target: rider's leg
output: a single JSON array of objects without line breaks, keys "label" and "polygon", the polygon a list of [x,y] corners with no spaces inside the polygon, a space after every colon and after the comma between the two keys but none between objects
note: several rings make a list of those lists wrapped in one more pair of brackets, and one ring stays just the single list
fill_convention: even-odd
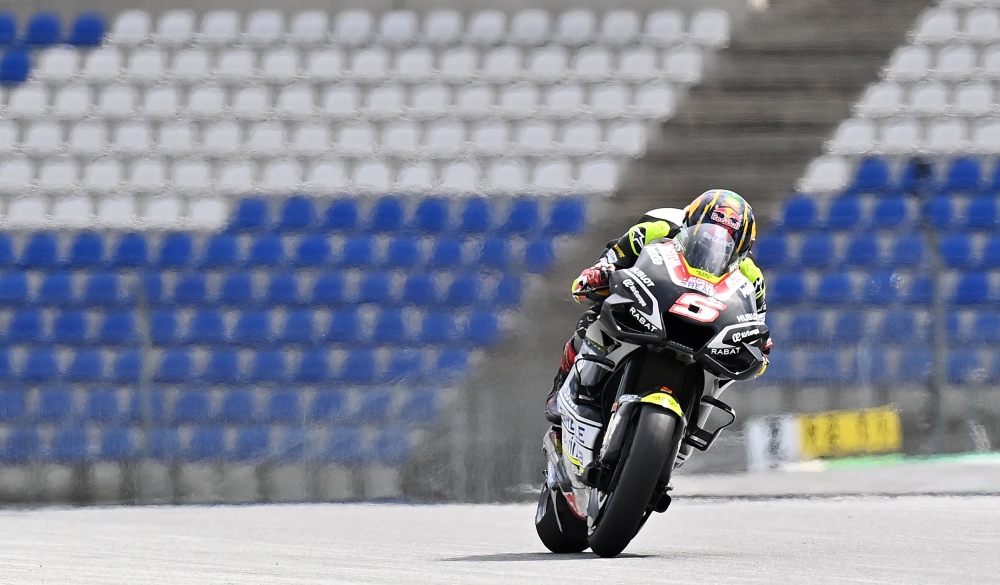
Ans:
[{"label": "rider's leg", "polygon": [[559,412],[557,401],[557,395],[571,369],[582,344],[587,330],[599,316],[599,308],[595,307],[585,311],[579,320],[574,334],[565,344],[559,368],[553,380],[553,384],[547,397],[545,407],[546,418],[551,423],[557,425],[561,423],[561,416]]}]

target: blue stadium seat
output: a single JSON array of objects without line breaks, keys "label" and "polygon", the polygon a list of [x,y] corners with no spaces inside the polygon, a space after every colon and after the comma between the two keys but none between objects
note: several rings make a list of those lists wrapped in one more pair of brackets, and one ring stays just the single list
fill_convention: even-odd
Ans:
[{"label": "blue stadium seat", "polygon": [[56,355],[54,351],[50,349],[38,348],[29,352],[22,367],[21,374],[22,379],[29,382],[44,382],[57,379],[60,375],[60,371]]},{"label": "blue stadium seat", "polygon": [[181,452],[179,432],[177,428],[153,428],[150,433],[146,454],[151,458],[158,461],[172,461],[178,458]]},{"label": "blue stadium seat", "polygon": [[493,304],[500,306],[516,306],[520,304],[522,289],[522,281],[519,276],[512,274],[506,274],[500,279],[494,292]]},{"label": "blue stadium seat", "polygon": [[14,371],[11,366],[11,360],[6,348],[0,348],[0,381],[10,381],[16,377]]},{"label": "blue stadium seat", "polygon": [[234,448],[231,454],[231,458],[237,461],[244,462],[249,462],[260,461],[264,459],[268,456],[270,449],[270,439],[269,428],[264,426],[256,426],[252,427],[241,428],[237,434]]},{"label": "blue stadium seat", "polygon": [[484,311],[477,311],[470,314],[466,328],[465,337],[476,346],[487,347],[495,345],[499,341],[500,335],[500,331],[496,316],[492,313]]},{"label": "blue stadium seat", "polygon": [[796,356],[789,348],[783,349],[779,346],[773,348],[769,356],[769,364],[763,379],[764,383],[784,383],[796,379],[798,374]]},{"label": "blue stadium seat", "polygon": [[958,233],[960,234],[948,234],[941,238],[939,242],[939,247],[942,259],[947,266],[955,268],[971,266],[973,263],[972,255],[973,251],[973,245],[972,238],[967,234]]},{"label": "blue stadium seat", "polygon": [[485,239],[480,247],[478,257],[477,265],[481,267],[490,268],[494,268],[500,270],[506,269],[509,263],[509,246],[507,240],[501,237],[491,237]]},{"label": "blue stadium seat", "polygon": [[315,305],[325,306],[336,305],[342,303],[344,299],[344,280],[342,275],[338,273],[324,273],[319,276],[314,284],[310,302]]},{"label": "blue stadium seat", "polygon": [[279,219],[275,228],[277,232],[296,232],[307,231],[315,226],[318,218],[316,210],[311,200],[302,196],[294,196],[286,200],[282,206]]},{"label": "blue stadium seat", "polygon": [[804,277],[801,273],[789,272],[791,273],[781,273],[774,276],[768,286],[768,301],[773,307],[788,306],[793,306],[802,302],[806,295],[806,285]]},{"label": "blue stadium seat", "polygon": [[437,374],[445,379],[464,376],[468,368],[469,355],[467,351],[458,349],[450,349],[442,351],[437,360]]},{"label": "blue stadium seat", "polygon": [[438,417],[440,406],[438,396],[438,392],[432,389],[419,389],[410,391],[399,413],[400,419],[404,422],[427,424],[436,421]]},{"label": "blue stadium seat", "polygon": [[413,268],[423,263],[423,259],[420,247],[420,243],[417,239],[403,236],[390,241],[383,263],[386,267],[393,268]]},{"label": "blue stadium seat", "polygon": [[868,267],[873,267],[879,265],[881,255],[879,242],[877,238],[871,235],[863,234],[855,237],[849,242],[843,263],[847,266]]},{"label": "blue stadium seat", "polygon": [[393,393],[386,390],[370,390],[362,393],[356,416],[357,421],[376,424],[384,424],[388,419],[393,400]]},{"label": "blue stadium seat", "polygon": [[268,227],[269,219],[269,214],[268,203],[264,198],[249,197],[240,200],[233,215],[232,220],[229,227],[231,231],[242,232],[250,232],[262,230]]},{"label": "blue stadium seat", "polygon": [[60,17],[55,12],[37,12],[32,15],[27,22],[23,41],[27,45],[33,45],[42,46],[55,44],[62,41],[62,22]]},{"label": "blue stadium seat", "polygon": [[218,310],[212,309],[205,309],[194,312],[188,327],[187,342],[193,344],[215,344],[224,342],[226,336],[224,319],[222,314]]},{"label": "blue stadium seat", "polygon": [[97,389],[88,393],[85,408],[84,416],[89,421],[99,423],[107,423],[119,420],[121,416],[118,394],[114,390],[106,389]]},{"label": "blue stadium seat", "polygon": [[402,309],[395,308],[391,309],[386,308],[379,312],[376,319],[375,326],[372,333],[372,340],[380,344],[387,344],[391,345],[404,343],[408,338],[407,328]]},{"label": "blue stadium seat", "polygon": [[38,402],[36,410],[36,417],[39,421],[48,422],[59,422],[66,421],[72,418],[74,414],[73,395],[71,390],[63,388],[53,388],[41,390],[38,394]]},{"label": "blue stadium seat", "polygon": [[401,465],[409,458],[410,446],[409,434],[403,429],[389,428],[382,431],[377,438],[373,447],[373,456],[375,460],[390,465]]},{"label": "blue stadium seat", "polygon": [[857,228],[861,222],[861,203],[858,197],[854,196],[843,196],[835,199],[831,202],[828,212],[828,217],[826,223],[826,228],[834,230],[849,230]]},{"label": "blue stadium seat", "polygon": [[798,261],[799,265],[812,268],[820,268],[828,266],[833,262],[834,254],[834,242],[832,236],[827,233],[814,233],[805,237],[800,248]]},{"label": "blue stadium seat", "polygon": [[364,458],[360,432],[358,429],[344,428],[333,428],[331,432],[323,455],[325,459],[331,462],[353,465],[362,462]]},{"label": "blue stadium seat", "polygon": [[150,313],[149,321],[150,339],[154,345],[170,345],[176,343],[178,339],[178,331],[177,316],[174,312],[165,310],[155,310]]},{"label": "blue stadium seat", "polygon": [[462,243],[458,239],[452,238],[441,238],[436,241],[428,263],[428,267],[433,268],[442,268],[447,269],[456,268],[462,265]]},{"label": "blue stadium seat", "polygon": [[278,341],[284,344],[310,344],[314,339],[314,332],[315,314],[312,310],[302,309],[289,312],[286,318],[283,329],[278,337]]},{"label": "blue stadium seat", "polygon": [[884,159],[876,157],[863,159],[858,166],[857,171],[851,189],[857,192],[882,192],[888,189],[890,185],[890,175],[888,163]]},{"label": "blue stadium seat", "polygon": [[948,355],[947,374],[949,382],[959,384],[970,382],[974,380],[975,371],[983,367],[978,351],[966,349],[964,350],[951,350]]},{"label": "blue stadium seat", "polygon": [[249,377],[249,381],[253,383],[278,383],[286,380],[288,373],[288,369],[284,354],[278,350],[269,350],[256,353],[251,364],[251,371]]},{"label": "blue stadium seat", "polygon": [[125,297],[124,292],[121,287],[119,275],[115,273],[92,273],[86,281],[84,287],[83,302],[89,305],[100,306],[109,306],[119,304]]},{"label": "blue stadium seat", "polygon": [[994,345],[1000,343],[1000,314],[992,311],[984,311],[976,314],[973,321],[969,337],[970,342]]},{"label": "blue stadium seat", "polygon": [[451,313],[441,312],[429,312],[424,315],[419,336],[419,341],[424,344],[446,344],[453,340],[455,333],[455,327],[453,317]]},{"label": "blue stadium seat", "polygon": [[759,266],[766,269],[780,267],[787,261],[788,247],[786,238],[780,234],[768,235],[757,238],[754,248],[754,259]]},{"label": "blue stadium seat", "polygon": [[924,221],[929,220],[934,226],[940,229],[951,226],[955,218],[954,202],[951,198],[943,196],[936,196],[928,199],[923,206]]},{"label": "blue stadium seat", "polygon": [[375,253],[376,245],[374,238],[367,236],[359,236],[349,238],[345,241],[339,259],[339,264],[346,267],[363,268],[369,267],[376,263]]},{"label": "blue stadium seat", "polygon": [[914,158],[906,161],[900,174],[897,184],[898,189],[906,193],[920,193],[925,192],[933,188],[936,183],[936,173],[933,164],[924,159]]},{"label": "blue stadium seat", "polygon": [[881,383],[890,382],[893,378],[889,372],[888,357],[882,348],[873,348],[867,351],[857,352],[852,356],[848,379],[852,381],[859,381],[863,383]]},{"label": "blue stadium seat", "polygon": [[309,417],[311,421],[330,421],[339,419],[345,416],[347,408],[347,400],[344,392],[330,391],[324,391],[316,394],[313,399],[309,412]]},{"label": "blue stadium seat", "polygon": [[871,222],[871,226],[876,229],[895,229],[907,223],[908,217],[908,211],[906,198],[899,196],[885,198],[877,201],[872,211]]},{"label": "blue stadium seat", "polygon": [[59,263],[58,252],[58,243],[57,238],[54,234],[42,232],[44,233],[38,233],[28,239],[22,252],[20,260],[20,265],[31,268],[53,268]]},{"label": "blue stadium seat", "polygon": [[963,273],[958,280],[952,302],[959,305],[978,305],[985,304],[990,302],[990,296],[989,275],[985,273],[974,272],[974,273]]},{"label": "blue stadium seat", "polygon": [[927,305],[931,303],[933,298],[933,283],[929,276],[925,275],[917,275],[911,279],[905,295],[904,302],[913,305]]},{"label": "blue stadium seat", "polygon": [[100,265],[104,260],[104,247],[103,240],[99,235],[92,232],[83,232],[74,239],[71,245],[67,261],[67,265],[72,268],[83,267],[91,267]]},{"label": "blue stadium seat", "polygon": [[203,391],[193,391],[189,390],[181,393],[178,397],[174,405],[173,412],[173,421],[179,424],[184,424],[195,423],[202,424],[210,422],[212,418],[210,395]]},{"label": "blue stadium seat", "polygon": [[822,276],[815,292],[815,299],[818,303],[830,305],[842,305],[854,302],[853,284],[849,274],[839,273],[829,273]]},{"label": "blue stadium seat", "polygon": [[792,317],[790,325],[788,329],[789,341],[795,343],[817,343],[824,339],[823,322],[821,315],[814,313],[799,313]]},{"label": "blue stadium seat", "polygon": [[393,232],[400,231],[404,225],[405,208],[401,199],[394,196],[386,196],[378,199],[371,209],[367,225],[368,231],[379,233]]},{"label": "blue stadium seat", "polygon": [[990,237],[985,244],[982,252],[982,256],[980,260],[980,264],[983,269],[993,269],[1000,268],[1000,235]]},{"label": "blue stadium seat", "polygon": [[134,383],[139,381],[142,368],[142,361],[140,352],[133,350],[120,352],[115,358],[113,373],[113,379],[118,382],[123,383]]},{"label": "blue stadium seat", "polygon": [[552,239],[547,238],[540,238],[529,241],[526,246],[524,262],[525,270],[531,273],[540,274],[546,272],[551,268],[555,261],[555,252]]},{"label": "blue stadium seat", "polygon": [[82,428],[73,426],[74,427],[65,427],[57,429],[51,440],[49,455],[52,461],[63,464],[76,464],[88,460],[88,444],[86,430]]},{"label": "blue stadium seat", "polygon": [[135,458],[138,454],[137,442],[133,432],[129,429],[123,428],[106,428],[101,436],[99,450],[97,456],[99,460],[106,461],[125,461]]},{"label": "blue stadium seat", "polygon": [[485,198],[471,198],[466,202],[461,215],[460,231],[466,233],[483,233],[490,230],[492,226],[492,215],[490,205]]},{"label": "blue stadium seat", "polygon": [[244,272],[228,274],[223,281],[219,293],[219,302],[228,306],[240,306],[253,304],[255,287],[251,274]]},{"label": "blue stadium seat", "polygon": [[271,338],[271,334],[270,315],[265,311],[247,311],[240,314],[235,325],[230,339],[237,344],[253,346],[265,343]]},{"label": "blue stadium seat", "polygon": [[427,306],[435,304],[438,300],[438,294],[433,275],[422,272],[417,272],[409,276],[404,284],[402,298],[402,302],[420,306]]},{"label": "blue stadium seat", "polygon": [[892,272],[876,272],[870,274],[865,283],[865,287],[862,296],[862,302],[866,304],[882,307],[892,304],[897,299],[899,284],[899,278]]},{"label": "blue stadium seat", "polygon": [[239,365],[239,358],[238,354],[235,350],[227,349],[216,349],[210,356],[201,379],[209,383],[237,383],[242,377]]},{"label": "blue stadium seat", "polygon": [[278,305],[291,305],[299,303],[299,283],[294,273],[285,272],[271,272],[269,275],[269,281],[263,302],[267,305],[275,306]]},{"label": "blue stadium seat", "polygon": [[251,266],[276,266],[282,263],[285,257],[283,244],[281,238],[275,235],[264,235],[256,238],[251,245],[247,263]]},{"label": "blue stadium seat", "polygon": [[357,309],[343,309],[332,313],[330,317],[330,322],[324,337],[328,341],[335,343],[352,343],[356,342],[360,334],[360,317]]},{"label": "blue stadium seat", "polygon": [[507,214],[507,219],[500,229],[501,233],[524,235],[533,232],[537,229],[540,222],[540,214],[537,200],[533,198],[526,198],[514,200]]},{"label": "blue stadium seat", "polygon": [[77,345],[82,343],[87,340],[87,314],[82,311],[66,311],[56,316],[52,323],[52,334],[51,338],[53,343],[65,345]]},{"label": "blue stadium seat", "polygon": [[0,266],[9,266],[15,263],[15,257],[13,243],[10,236],[4,234],[0,234]]},{"label": "blue stadium seat", "polygon": [[174,268],[187,266],[191,263],[193,256],[193,244],[190,235],[183,233],[170,233],[165,236],[160,247],[160,251],[157,265],[166,268]]},{"label": "blue stadium seat", "polygon": [[26,416],[27,410],[27,392],[22,389],[5,387],[0,393],[0,422],[6,423],[17,422],[21,420]]},{"label": "blue stadium seat", "polygon": [[480,285],[478,275],[472,274],[462,274],[457,276],[450,285],[445,299],[447,304],[454,306],[469,306],[477,303],[480,295]]},{"label": "blue stadium seat", "polygon": [[216,427],[196,427],[192,433],[187,447],[182,454],[186,461],[194,462],[223,459],[224,454],[224,429]]},{"label": "blue stadium seat", "polygon": [[980,188],[982,180],[982,169],[978,159],[970,157],[962,157],[953,161],[947,173],[943,187],[945,191],[953,193],[964,193],[976,191]]},{"label": "blue stadium seat", "polygon": [[113,267],[124,268],[137,268],[145,266],[148,262],[148,245],[144,236],[140,234],[126,234],[120,239],[110,262]]},{"label": "blue stadium seat", "polygon": [[357,303],[371,303],[380,305],[384,305],[390,303],[392,299],[392,280],[389,274],[378,272],[368,272],[362,279],[359,285],[356,300]]},{"label": "blue stadium seat", "polygon": [[388,380],[395,382],[406,380],[411,380],[420,379],[424,373],[424,365],[423,354],[421,351],[413,349],[397,349],[391,353],[384,377]]},{"label": "blue stadium seat", "polygon": [[6,12],[0,12],[0,45],[4,46],[13,44],[15,42],[17,33],[17,18],[13,13],[4,11]]},{"label": "blue stadium seat", "polygon": [[570,197],[559,199],[552,205],[548,222],[545,228],[545,234],[550,236],[561,235],[570,235],[580,233],[584,228],[586,221],[586,202],[581,198]]},{"label": "blue stadium seat", "polygon": [[950,343],[957,343],[963,341],[966,336],[966,331],[964,331],[963,322],[960,314],[956,312],[950,312],[946,315],[945,326],[945,330],[946,340]]},{"label": "blue stadium seat", "polygon": [[23,309],[13,314],[9,323],[6,338],[7,343],[15,344],[20,343],[31,343],[43,341],[44,337],[43,325],[43,316],[41,311],[37,309]]},{"label": "blue stadium seat", "polygon": [[991,196],[979,197],[970,201],[965,213],[965,225],[970,228],[975,229],[995,230],[1000,224],[998,220],[996,202],[995,198]]},{"label": "blue stadium seat", "polygon": [[11,84],[22,83],[27,80],[31,65],[31,60],[30,53],[24,49],[16,48],[6,50],[0,58],[0,84]]},{"label": "blue stadium seat", "polygon": [[808,230],[817,227],[817,213],[815,201],[807,197],[796,197],[787,200],[784,206],[784,211],[782,225],[785,229],[796,231],[803,230]]},{"label": "blue stadium seat", "polygon": [[346,232],[350,232],[355,230],[358,225],[358,203],[353,199],[342,199],[332,202],[325,212],[323,226],[327,231]]},{"label": "blue stadium seat", "polygon": [[73,382],[94,382],[101,381],[104,377],[104,357],[101,351],[97,349],[85,349],[76,352],[65,374],[66,379]]},{"label": "blue stadium seat", "polygon": [[272,457],[273,460],[280,462],[295,462],[305,460],[310,454],[310,438],[308,430],[298,427],[280,429],[279,438],[275,443],[275,452]]},{"label": "blue stadium seat", "polygon": [[238,244],[236,238],[230,234],[217,234],[210,237],[207,241],[201,257],[200,266],[207,268],[230,267],[239,263],[238,252]]},{"label": "blue stadium seat", "polygon": [[433,197],[429,197],[424,199],[417,205],[412,222],[412,227],[423,232],[433,234],[439,233],[447,229],[449,221],[449,202],[443,198]]},{"label": "blue stadium seat", "polygon": [[303,414],[299,398],[300,392],[292,390],[273,392],[268,400],[267,421],[274,423],[298,423],[302,421]]},{"label": "blue stadium seat", "polygon": [[192,357],[188,350],[184,349],[165,350],[161,359],[158,370],[153,378],[157,381],[170,383],[185,382],[191,380],[193,362]]},{"label": "blue stadium seat", "polygon": [[248,390],[230,390],[225,395],[219,410],[219,418],[221,422],[228,423],[246,423],[255,420],[255,407],[253,394]]},{"label": "blue stadium seat", "polygon": [[366,383],[375,381],[376,377],[376,361],[374,352],[370,350],[352,350],[348,352],[337,379],[351,383]]},{"label": "blue stadium seat", "polygon": [[896,240],[892,248],[892,253],[889,266],[894,267],[916,267],[923,266],[926,261],[926,249],[923,237],[919,235],[904,235]]},{"label": "blue stadium seat", "polygon": [[[66,307],[75,303],[73,277],[70,273],[60,272],[45,274],[38,289],[37,303],[41,305]],[[0,277],[0,301],[5,300],[8,295],[12,299],[18,297],[18,293],[23,292],[25,296],[21,298],[26,301],[27,289],[27,281],[21,281],[23,273],[12,272]],[[9,301],[5,304],[20,304]],[[23,290],[19,287],[23,285]]]},{"label": "blue stadium seat", "polygon": [[83,47],[96,47],[102,43],[107,27],[106,19],[100,12],[83,12],[78,15],[71,28],[66,42],[71,45]]},{"label": "blue stadium seat", "polygon": [[328,350],[325,348],[314,348],[304,352],[293,379],[298,382],[312,383],[325,382],[330,376],[329,359]]},{"label": "blue stadium seat", "polygon": [[301,266],[319,266],[328,262],[331,255],[331,248],[327,238],[319,235],[311,235],[302,239],[297,249],[294,264]]},{"label": "blue stadium seat", "polygon": [[[179,277],[175,284],[173,299],[176,304],[181,305],[197,305],[206,303],[207,299],[207,293],[206,274],[200,273],[188,273]],[[225,284],[222,289],[225,290]]]},{"label": "blue stadium seat", "polygon": [[15,465],[24,464],[28,463],[38,458],[41,452],[41,439],[38,429],[34,428],[13,428],[7,438],[7,441],[0,455],[4,463]]},{"label": "blue stadium seat", "polygon": [[[18,271],[4,271],[0,276],[0,304],[11,306],[21,305],[27,303],[28,299],[28,282],[26,273]],[[44,281],[39,295],[43,297],[45,292],[45,281]],[[64,275],[68,283],[69,275]],[[66,289],[67,294],[70,289]],[[45,304],[51,304],[49,301]]]},{"label": "blue stadium seat", "polygon": [[805,382],[827,383],[839,381],[845,377],[842,368],[839,352],[835,350],[818,350],[807,353],[800,374],[799,379]]}]

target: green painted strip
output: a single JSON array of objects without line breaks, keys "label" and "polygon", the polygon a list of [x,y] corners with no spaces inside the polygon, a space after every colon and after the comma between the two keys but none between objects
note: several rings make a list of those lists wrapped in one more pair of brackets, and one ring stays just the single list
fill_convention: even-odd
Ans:
[{"label": "green painted strip", "polygon": [[988,452],[981,453],[940,454],[932,455],[909,456],[898,454],[846,458],[826,461],[829,469],[843,469],[881,467],[910,464],[933,463],[993,463],[1000,464],[1000,453]]}]

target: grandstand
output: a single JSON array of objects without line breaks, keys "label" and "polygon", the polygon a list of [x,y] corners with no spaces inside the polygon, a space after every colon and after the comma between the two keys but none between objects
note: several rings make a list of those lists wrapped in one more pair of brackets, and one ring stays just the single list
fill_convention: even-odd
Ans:
[{"label": "grandstand", "polygon": [[497,346],[531,284],[550,270],[567,241],[586,227],[589,207],[617,189],[624,164],[645,152],[648,130],[672,116],[687,87],[700,81],[707,56],[728,42],[730,15],[718,9],[595,12],[581,8],[554,14],[534,8],[514,13],[437,11],[254,12],[169,10],[155,16],[135,9],[114,15],[82,13],[67,28],[56,13],[35,13],[20,26],[12,14],[0,14],[2,105],[0,112],[0,267],[0,463],[0,497],[6,500],[188,502],[371,498],[400,495],[400,470],[443,414],[486,349]]}]

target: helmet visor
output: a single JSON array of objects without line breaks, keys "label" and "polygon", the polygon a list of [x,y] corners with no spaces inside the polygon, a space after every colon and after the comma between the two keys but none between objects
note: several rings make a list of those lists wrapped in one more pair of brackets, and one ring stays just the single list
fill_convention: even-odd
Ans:
[{"label": "helmet visor", "polygon": [[736,245],[729,230],[719,225],[703,223],[698,225],[683,227],[676,239],[683,248],[683,256],[689,267],[707,272],[715,276],[723,276],[736,257]]}]

